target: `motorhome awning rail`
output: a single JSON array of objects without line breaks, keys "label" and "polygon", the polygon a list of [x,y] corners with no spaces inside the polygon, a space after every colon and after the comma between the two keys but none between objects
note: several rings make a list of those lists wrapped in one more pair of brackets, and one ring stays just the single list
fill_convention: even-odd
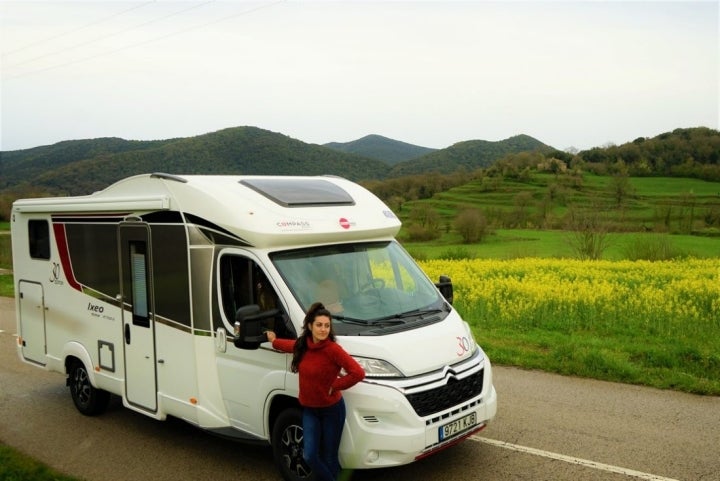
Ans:
[{"label": "motorhome awning rail", "polygon": [[170,198],[167,194],[143,197],[111,197],[101,198],[85,196],[81,197],[22,199],[14,202],[14,210],[18,212],[31,213],[54,212],[80,212],[119,211],[157,210],[166,210],[170,208]]}]

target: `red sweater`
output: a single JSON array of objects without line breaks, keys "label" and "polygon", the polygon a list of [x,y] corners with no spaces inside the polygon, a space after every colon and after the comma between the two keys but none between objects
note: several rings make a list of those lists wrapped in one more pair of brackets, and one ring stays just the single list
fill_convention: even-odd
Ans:
[{"label": "red sweater", "polygon": [[[328,339],[314,343],[310,337],[307,341],[307,349],[299,364],[299,401],[302,406],[309,407],[326,407],[337,403],[341,397],[341,391],[349,388],[364,379],[365,373],[361,366],[338,344]],[[272,343],[273,348],[289,353],[293,352],[296,340],[276,339]],[[339,377],[340,369],[344,369],[347,374]]]}]

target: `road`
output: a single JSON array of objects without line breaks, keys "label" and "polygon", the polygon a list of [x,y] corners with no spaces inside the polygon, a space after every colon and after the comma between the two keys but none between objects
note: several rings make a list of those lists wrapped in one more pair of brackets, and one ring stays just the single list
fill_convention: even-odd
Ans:
[{"label": "road", "polygon": [[[410,465],[395,468],[352,472],[352,481],[499,480],[555,481],[572,480],[675,480],[720,481],[720,398],[694,395],[495,366],[495,384],[499,394],[499,412],[494,422],[485,430],[457,446]],[[123,408],[119,399],[114,397],[107,413],[98,417],[85,417],[76,412],[61,374],[47,372],[19,361],[16,352],[14,305],[12,299],[0,298],[0,441],[18,449],[64,473],[90,481],[139,480],[170,481],[204,479],[242,481],[279,480],[268,446],[251,446],[214,437],[177,419],[159,422]]]}]

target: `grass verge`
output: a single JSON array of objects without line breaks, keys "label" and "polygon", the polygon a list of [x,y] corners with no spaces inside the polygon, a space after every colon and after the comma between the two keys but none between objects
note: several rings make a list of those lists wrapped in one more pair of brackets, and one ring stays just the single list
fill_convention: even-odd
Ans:
[{"label": "grass verge", "polygon": [[12,274],[0,274],[0,296],[7,297],[14,297],[14,279]]},{"label": "grass verge", "polygon": [[0,442],[0,478],[4,481],[80,481],[79,479],[67,476],[62,474],[10,447]]}]

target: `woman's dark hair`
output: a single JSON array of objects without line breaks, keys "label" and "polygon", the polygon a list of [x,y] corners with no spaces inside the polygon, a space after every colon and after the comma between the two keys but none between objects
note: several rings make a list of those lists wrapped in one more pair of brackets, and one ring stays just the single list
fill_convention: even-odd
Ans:
[{"label": "woman's dark hair", "polygon": [[330,329],[328,337],[329,341],[336,341],[332,323],[332,315],[321,302],[316,302],[310,306],[305,316],[303,323],[303,331],[301,335],[295,343],[291,368],[291,372],[298,372],[299,364],[307,350],[308,343],[308,339],[312,339],[311,325],[318,316],[326,316],[331,320]]}]

